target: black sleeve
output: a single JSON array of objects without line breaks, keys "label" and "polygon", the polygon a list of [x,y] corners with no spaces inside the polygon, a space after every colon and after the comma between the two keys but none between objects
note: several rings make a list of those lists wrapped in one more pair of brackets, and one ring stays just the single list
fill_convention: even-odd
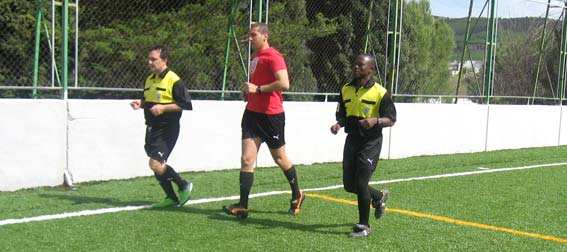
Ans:
[{"label": "black sleeve", "polygon": [[344,104],[342,96],[342,92],[339,93],[339,98],[335,115],[336,116],[336,120],[341,126],[345,126],[346,122],[346,108]]},{"label": "black sleeve", "polygon": [[394,123],[396,120],[396,109],[392,99],[391,95],[388,91],[381,101],[379,109],[380,116],[383,117],[387,117],[391,119]]},{"label": "black sleeve", "polygon": [[173,84],[173,90],[172,92],[173,98],[176,104],[184,110],[192,110],[192,103],[188,91],[185,87],[185,83],[182,79]]}]

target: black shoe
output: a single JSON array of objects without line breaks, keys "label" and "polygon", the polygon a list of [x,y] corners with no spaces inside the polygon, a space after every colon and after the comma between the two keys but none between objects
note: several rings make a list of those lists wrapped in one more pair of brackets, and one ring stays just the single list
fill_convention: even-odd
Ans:
[{"label": "black shoe", "polygon": [[292,199],[290,202],[290,209],[288,210],[288,214],[294,216],[298,215],[300,212],[302,204],[306,196],[304,192],[300,192],[300,197],[297,199]]},{"label": "black shoe", "polygon": [[371,231],[371,230],[370,226],[365,225],[361,224],[355,224],[355,226],[351,229],[353,230],[349,235],[349,237],[353,238],[360,237],[366,237],[370,235]]},{"label": "black shoe", "polygon": [[384,214],[386,206],[386,202],[388,198],[389,194],[389,191],[386,189],[384,189],[380,191],[382,195],[380,200],[372,200],[372,204],[375,209],[375,218],[378,219]]},{"label": "black shoe", "polygon": [[228,214],[231,215],[233,215],[241,219],[244,219],[248,217],[248,209],[243,207],[238,204],[233,204],[231,205],[226,205],[222,207],[223,211]]}]

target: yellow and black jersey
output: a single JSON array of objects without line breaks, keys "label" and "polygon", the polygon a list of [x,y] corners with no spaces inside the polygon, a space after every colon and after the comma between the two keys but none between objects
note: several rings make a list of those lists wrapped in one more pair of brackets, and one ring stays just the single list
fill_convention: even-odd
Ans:
[{"label": "yellow and black jersey", "polygon": [[396,122],[396,110],[390,94],[385,88],[371,79],[364,85],[357,88],[354,80],[344,85],[341,90],[336,115],[337,122],[341,125],[345,127],[345,132],[363,137],[378,137],[382,135],[382,127],[377,125],[369,129],[365,129],[360,126],[359,120],[374,117],[378,118],[383,117],[387,117]]},{"label": "yellow and black jersey", "polygon": [[151,115],[150,108],[156,104],[176,104],[184,110],[192,110],[192,103],[184,82],[178,75],[168,69],[167,69],[159,75],[152,74],[146,79],[144,88],[143,101],[144,112],[147,125],[153,125],[174,122],[178,122],[182,113],[181,111],[175,112],[170,112],[157,116]]}]

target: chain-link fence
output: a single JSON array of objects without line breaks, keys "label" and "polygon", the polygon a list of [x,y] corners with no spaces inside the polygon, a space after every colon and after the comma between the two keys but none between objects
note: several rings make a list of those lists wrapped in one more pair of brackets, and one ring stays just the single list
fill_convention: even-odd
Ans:
[{"label": "chain-link fence", "polygon": [[[259,21],[268,23],[271,31],[270,44],[284,54],[288,64],[291,86],[286,98],[296,100],[323,100],[337,93],[340,87],[351,79],[351,64],[357,54],[368,53],[376,56],[376,79],[398,96],[400,101],[452,102],[455,96],[481,99],[489,88],[496,103],[510,97],[522,97],[518,103],[554,101],[561,97],[560,47],[562,43],[563,1],[548,1],[562,8],[551,7],[548,14],[546,2],[538,4],[541,15],[533,18],[499,18],[495,20],[497,39],[493,71],[485,71],[487,62],[487,42],[492,4],[495,0],[477,1],[469,7],[467,1],[456,1],[461,8],[452,12],[453,18],[436,17],[435,0],[428,1],[322,0],[318,1],[306,0],[195,0],[191,1],[149,0],[124,1],[96,0],[88,1],[68,0],[68,9],[63,2],[44,0],[28,1],[0,0],[2,22],[0,26],[0,97],[59,97],[63,86],[68,85],[70,98],[128,98],[137,96],[149,71],[146,62],[148,49],[157,44],[168,46],[172,56],[170,67],[186,80],[193,97],[205,99],[238,99],[238,89],[246,79],[249,56],[247,33],[250,22]],[[67,60],[63,58],[65,41],[68,41]],[[526,0],[508,0],[521,6]],[[487,72],[492,74],[492,82],[487,85]],[[65,64],[69,67],[65,75]]]}]

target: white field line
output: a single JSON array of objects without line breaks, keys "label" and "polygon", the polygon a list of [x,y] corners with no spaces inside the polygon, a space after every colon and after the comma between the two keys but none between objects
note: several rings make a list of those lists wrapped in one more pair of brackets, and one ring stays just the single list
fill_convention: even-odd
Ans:
[{"label": "white field line", "polygon": [[[0,226],[22,223],[59,219],[82,216],[94,215],[127,211],[133,211],[146,209],[150,209],[152,205],[144,205],[140,206],[131,206],[108,208],[92,210],[84,210],[76,212],[46,215],[16,219],[10,219],[0,220]],[[454,173],[419,177],[409,178],[370,182],[369,184],[386,184],[402,182],[424,180],[442,178],[454,177],[488,173],[511,171],[567,165],[567,163],[552,163],[548,164],[543,164],[518,167],[504,168],[497,168],[486,170],[481,170],[466,172]],[[207,198],[187,201],[186,205],[192,205],[230,200],[235,200],[239,199],[239,196],[227,196],[229,197]],[[263,197],[273,195],[286,194],[290,191],[272,191],[261,193],[251,194],[250,198]],[[336,185],[325,187],[303,189],[303,191],[321,191],[342,188],[344,185]]]}]

